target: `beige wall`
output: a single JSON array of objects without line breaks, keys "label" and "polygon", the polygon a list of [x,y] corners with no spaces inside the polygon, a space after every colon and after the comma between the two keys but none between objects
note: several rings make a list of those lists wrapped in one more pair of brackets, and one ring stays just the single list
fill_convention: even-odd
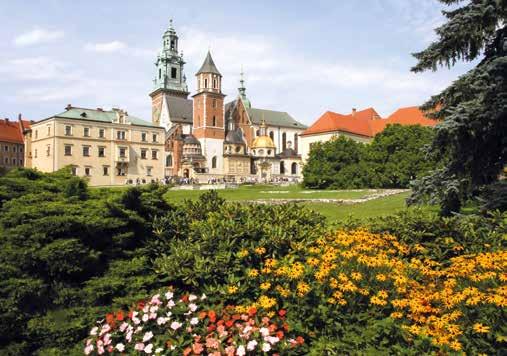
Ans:
[{"label": "beige wall", "polygon": [[301,148],[300,150],[302,157],[303,162],[306,162],[309,156],[310,150],[312,144],[318,142],[325,142],[331,140],[333,137],[344,136],[354,140],[358,142],[366,143],[370,143],[372,140],[372,138],[363,136],[355,135],[343,132],[330,132],[332,133],[327,133],[310,135],[300,136],[300,142]]},{"label": "beige wall", "polygon": [[[164,146],[165,132],[163,128],[147,127],[125,124],[95,122],[83,120],[73,120],[58,118],[53,118],[32,125],[32,137],[31,150],[33,167],[45,172],[52,172],[69,165],[75,167],[78,176],[87,176],[91,185],[123,185],[128,180],[144,179],[148,182],[153,179],[158,180],[164,178]],[[118,168],[123,160],[125,164],[125,175],[118,175]],[[123,146],[126,150],[126,159],[119,158],[119,148]],[[125,140],[117,140],[117,131],[125,131]],[[65,155],[65,148],[68,144],[71,148],[71,155]],[[99,147],[104,147],[104,157],[99,157]],[[71,126],[71,135],[66,135],[65,126]],[[146,159],[141,158],[141,149],[146,149]],[[99,136],[99,129],[104,129],[104,139]],[[84,147],[89,147],[89,156],[84,155]],[[157,151],[157,159],[152,159],[152,151]],[[146,143],[141,140],[143,131],[146,135]],[[89,136],[84,136],[85,128],[89,128]],[[157,134],[157,142],[153,142],[152,135]],[[104,167],[108,167],[108,174],[104,176]],[[152,168],[150,176],[147,168]],[[88,168],[89,176],[85,175]]]}]

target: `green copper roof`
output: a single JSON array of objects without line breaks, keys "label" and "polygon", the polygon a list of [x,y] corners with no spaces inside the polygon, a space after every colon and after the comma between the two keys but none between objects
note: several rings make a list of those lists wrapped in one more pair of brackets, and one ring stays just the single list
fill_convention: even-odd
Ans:
[{"label": "green copper roof", "polygon": [[221,74],[218,70],[211,56],[210,51],[208,51],[207,55],[203,64],[199,70],[196,74],[197,75],[203,73],[210,73],[217,74],[221,76]]},{"label": "green copper roof", "polygon": [[[103,111],[95,109],[89,109],[83,108],[71,107],[71,108],[61,113],[54,116],[55,117],[78,120],[83,120],[103,122],[112,123],[116,120],[117,116],[117,112],[112,110],[110,111]],[[160,127],[151,123],[131,115],[126,115],[125,118],[127,123],[139,126]]]},{"label": "green copper roof", "polygon": [[289,127],[301,129],[306,129],[307,127],[297,121],[291,116],[286,112],[284,112],[269,110],[253,108],[245,108],[253,124],[260,124],[263,117],[268,126],[272,126]]}]

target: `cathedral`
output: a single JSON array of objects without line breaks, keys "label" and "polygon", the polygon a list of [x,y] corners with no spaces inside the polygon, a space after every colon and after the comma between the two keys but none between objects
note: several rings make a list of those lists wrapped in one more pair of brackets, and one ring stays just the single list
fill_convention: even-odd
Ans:
[{"label": "cathedral", "polygon": [[301,156],[299,152],[299,136],[307,127],[285,112],[254,108],[247,95],[242,72],[236,100],[225,103],[225,95],[222,91],[222,77],[209,51],[206,56],[202,65],[196,74],[197,91],[189,99],[189,92],[184,71],[183,53],[178,51],[178,37],[171,20],[170,26],[163,35],[163,46],[156,60],[156,74],[153,91],[149,94],[152,100],[152,120],[155,125],[164,127],[166,131],[165,152],[165,176],[191,178],[206,182],[211,178],[220,178],[240,180],[254,178],[259,181],[267,181],[286,178],[295,179],[301,177]]}]

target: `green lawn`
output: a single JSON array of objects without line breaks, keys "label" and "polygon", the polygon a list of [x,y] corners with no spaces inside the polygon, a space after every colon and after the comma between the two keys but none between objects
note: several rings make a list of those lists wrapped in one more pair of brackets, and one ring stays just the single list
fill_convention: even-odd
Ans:
[{"label": "green lawn", "polygon": [[[284,187],[268,185],[243,185],[236,189],[217,190],[218,194],[224,198],[231,201],[246,200],[281,199],[295,199],[299,198],[308,199],[318,199],[322,198],[337,199],[357,199],[371,194],[368,190],[354,191],[348,191],[344,190],[340,191],[310,190],[301,188],[298,184]],[[205,192],[205,190],[171,190],[164,196],[167,201],[172,202],[178,202],[187,199],[195,199]]]}]

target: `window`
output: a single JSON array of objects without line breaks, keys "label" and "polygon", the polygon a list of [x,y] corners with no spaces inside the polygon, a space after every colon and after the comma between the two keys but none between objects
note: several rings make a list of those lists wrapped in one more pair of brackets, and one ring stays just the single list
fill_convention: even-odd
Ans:
[{"label": "window", "polygon": [[83,156],[87,157],[90,156],[90,146],[83,146]]},{"label": "window", "polygon": [[117,131],[117,139],[120,140],[125,140],[126,138],[126,132],[124,131]]},{"label": "window", "polygon": [[157,137],[158,139],[157,134],[153,134],[152,136],[153,142],[157,142]]},{"label": "window", "polygon": [[161,78],[161,70],[159,67],[159,76],[158,76],[160,80]]},{"label": "window", "polygon": [[212,121],[212,126],[216,126],[216,118],[217,117],[213,116]]},{"label": "window", "polygon": [[208,79],[204,79],[204,87],[207,88],[208,86]]},{"label": "window", "polygon": [[37,158],[37,149],[35,149],[34,152],[34,158]]},{"label": "window", "polygon": [[172,159],[172,155],[168,155],[166,158],[166,167],[171,167],[173,164]]},{"label": "window", "polygon": [[105,157],[105,147],[98,147],[98,157]]},{"label": "window", "polygon": [[172,79],[176,79],[177,77],[177,68],[172,67],[171,70],[171,77]]},{"label": "window", "polygon": [[126,171],[125,167],[118,167],[117,174],[119,176],[124,176],[126,175]]},{"label": "window", "polygon": [[72,127],[70,125],[66,125],[65,128],[65,135],[67,136],[71,136],[72,134]]},{"label": "window", "polygon": [[269,136],[274,142],[274,133],[275,132],[271,131],[270,131]]},{"label": "window", "polygon": [[256,136],[260,136],[260,130],[256,130]]},{"label": "window", "polygon": [[89,167],[85,167],[84,172],[85,172],[85,176],[90,176],[91,174],[91,168]]},{"label": "window", "polygon": [[85,126],[83,134],[85,138],[86,137],[89,137],[90,135],[90,128],[86,127]]},{"label": "window", "polygon": [[71,169],[71,174],[75,176],[77,176],[77,168],[76,166],[72,166]]},{"label": "window", "polygon": [[19,147],[19,152],[22,153],[23,151],[23,147]]},{"label": "window", "polygon": [[104,176],[108,176],[109,174],[109,167],[107,166],[103,166],[103,174]]},{"label": "window", "polygon": [[152,150],[152,159],[154,160],[158,159],[158,151],[156,150]]},{"label": "window", "polygon": [[22,166],[23,166],[23,159],[19,159],[19,165]]},{"label": "window", "polygon": [[141,159],[146,159],[147,157],[147,149],[141,149]]},{"label": "window", "polygon": [[280,164],[280,174],[283,174],[281,175],[285,174],[285,168],[284,161],[281,161]]},{"label": "window", "polygon": [[101,128],[100,130],[99,128],[99,138],[105,138],[105,129]]},{"label": "window", "polygon": [[236,153],[240,153],[241,151],[241,146],[236,146],[236,150],[235,148]]},{"label": "window", "polygon": [[147,133],[143,132],[141,134],[141,140],[144,142],[148,141],[147,140]]},{"label": "window", "polygon": [[294,133],[294,149],[297,153],[298,149],[298,134],[296,133]]},{"label": "window", "polygon": [[171,42],[170,46],[171,50],[175,50],[175,41],[173,40],[171,40]]},{"label": "window", "polygon": [[212,168],[217,168],[217,157],[215,156],[213,157],[212,158]]},{"label": "window", "polygon": [[17,147],[15,146],[13,147],[12,148],[13,152],[16,153],[17,151]]},{"label": "window", "polygon": [[49,145],[48,144],[46,150],[46,154],[49,158],[51,151],[51,146]]},{"label": "window", "polygon": [[213,79],[213,88],[216,89],[217,87],[217,83],[216,79]]},{"label": "window", "polygon": [[50,136],[51,132],[51,127],[49,126],[47,126],[47,136]]},{"label": "window", "polygon": [[4,152],[8,152],[9,150],[9,146],[5,145],[4,148]]},{"label": "window", "polygon": [[119,154],[120,158],[126,158],[126,148],[122,147],[120,147],[119,150]]},{"label": "window", "polygon": [[286,134],[285,131],[282,135],[282,151],[286,149]]},{"label": "window", "polygon": [[64,148],[64,155],[67,156],[71,156],[72,154],[72,146],[70,145],[65,145]]},{"label": "window", "polygon": [[147,176],[151,176],[152,174],[152,168],[151,167],[147,167],[147,174],[146,172]]},{"label": "window", "polygon": [[291,166],[291,174],[295,175],[296,173],[297,175],[297,163],[295,162],[293,162]]},{"label": "window", "polygon": [[35,130],[35,136],[34,134],[36,140],[38,137],[38,130]]},{"label": "window", "polygon": [[4,162],[7,166],[9,163],[9,158],[5,157],[4,160]]},{"label": "window", "polygon": [[271,155],[272,150],[271,152],[271,150],[267,150],[267,155]]}]

